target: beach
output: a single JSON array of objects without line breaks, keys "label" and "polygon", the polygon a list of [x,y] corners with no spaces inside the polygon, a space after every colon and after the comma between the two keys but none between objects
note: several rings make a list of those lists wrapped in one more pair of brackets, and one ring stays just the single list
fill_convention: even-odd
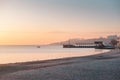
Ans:
[{"label": "beach", "polygon": [[37,61],[25,62],[21,63],[3,64],[0,65],[0,80],[120,80],[120,50],[111,50],[111,51],[98,54],[94,55],[87,56],[81,57],[73,57],[69,58],[55,59],[51,60]]}]

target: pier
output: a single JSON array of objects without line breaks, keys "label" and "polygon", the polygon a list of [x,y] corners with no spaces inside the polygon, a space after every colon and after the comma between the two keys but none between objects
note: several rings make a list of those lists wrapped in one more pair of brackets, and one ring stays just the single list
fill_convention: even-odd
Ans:
[{"label": "pier", "polygon": [[63,45],[63,48],[95,48],[97,46],[93,43],[77,43],[73,45],[71,44],[69,44]]},{"label": "pier", "polygon": [[93,43],[81,43],[71,44],[67,44],[63,45],[63,48],[89,48],[102,49],[115,49],[115,47],[111,46],[105,46],[102,41],[96,41]]}]

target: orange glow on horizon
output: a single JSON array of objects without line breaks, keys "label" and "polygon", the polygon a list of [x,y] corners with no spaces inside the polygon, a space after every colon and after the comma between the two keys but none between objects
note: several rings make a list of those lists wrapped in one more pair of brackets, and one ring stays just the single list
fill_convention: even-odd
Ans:
[{"label": "orange glow on horizon", "polygon": [[47,44],[51,43],[64,41],[70,39],[76,38],[85,39],[95,38],[104,37],[108,36],[108,34],[107,34],[103,36],[103,34],[99,34],[87,33],[48,33],[43,32],[39,33],[9,33],[5,34],[5,33],[0,35],[1,36],[0,43],[2,45],[34,45],[43,44]]}]

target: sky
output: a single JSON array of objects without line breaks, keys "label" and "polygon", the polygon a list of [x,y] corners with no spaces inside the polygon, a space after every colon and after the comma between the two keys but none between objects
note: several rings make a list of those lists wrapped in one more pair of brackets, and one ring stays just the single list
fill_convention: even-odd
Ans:
[{"label": "sky", "polygon": [[47,44],[49,43],[62,41],[73,38],[85,38],[85,39],[111,35],[120,35],[120,0],[0,0],[0,44],[3,45],[17,45],[36,44]]}]

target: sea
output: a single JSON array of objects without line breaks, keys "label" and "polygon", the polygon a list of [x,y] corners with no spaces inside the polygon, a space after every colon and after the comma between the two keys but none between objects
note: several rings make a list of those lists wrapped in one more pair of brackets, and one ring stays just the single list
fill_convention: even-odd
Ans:
[{"label": "sea", "polygon": [[110,51],[108,50],[97,49],[91,48],[64,48],[61,46],[40,46],[40,48],[36,47],[38,46],[28,45],[17,46],[13,45],[15,46],[0,46],[0,64],[16,63],[22,62],[35,61],[45,60],[56,59],[62,58],[77,57],[86,56],[91,55],[98,54]]}]

